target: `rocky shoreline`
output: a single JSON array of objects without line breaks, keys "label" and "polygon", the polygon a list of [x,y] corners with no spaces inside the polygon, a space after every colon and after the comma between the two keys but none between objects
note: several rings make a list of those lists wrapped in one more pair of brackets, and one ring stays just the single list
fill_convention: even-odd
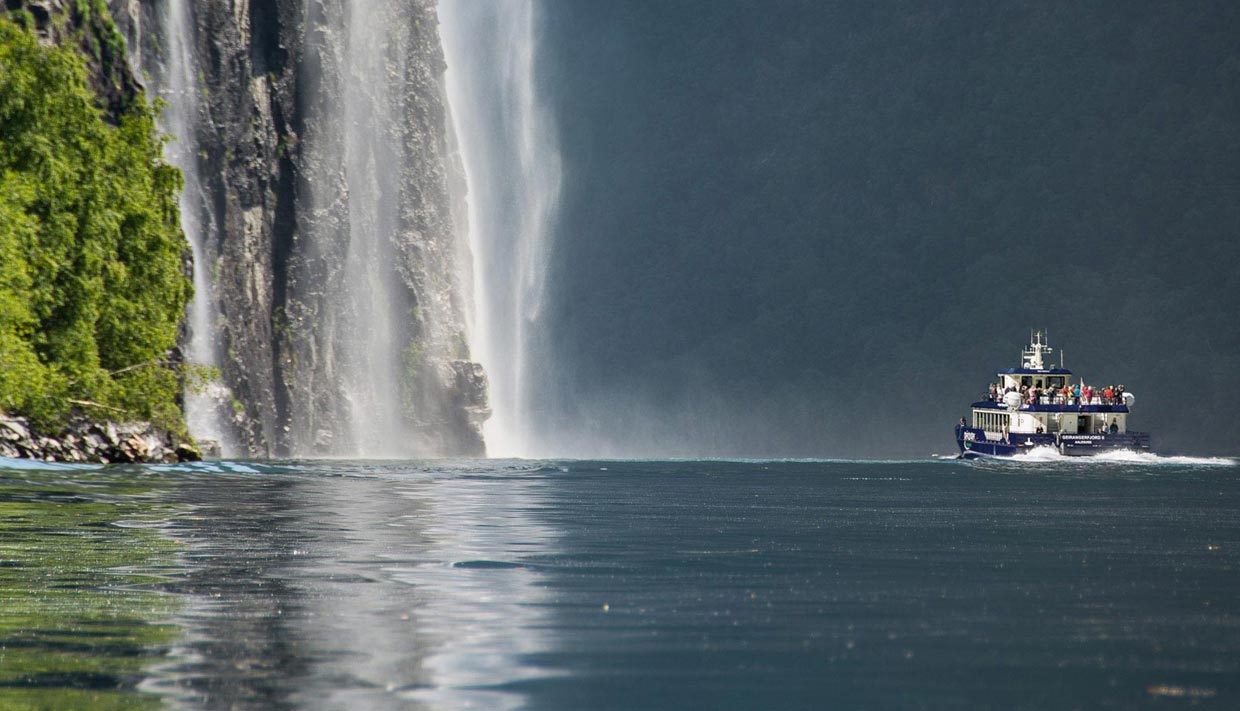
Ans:
[{"label": "rocky shoreline", "polygon": [[45,461],[91,463],[170,463],[202,460],[202,455],[195,445],[156,427],[149,422],[74,421],[56,435],[48,435],[39,431],[25,418],[0,415],[0,457],[19,458]]}]

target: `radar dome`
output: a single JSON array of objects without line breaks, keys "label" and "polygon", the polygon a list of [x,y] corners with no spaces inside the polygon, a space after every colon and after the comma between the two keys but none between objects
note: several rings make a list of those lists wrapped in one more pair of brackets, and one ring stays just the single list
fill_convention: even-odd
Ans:
[{"label": "radar dome", "polygon": [[1004,395],[1003,399],[1004,403],[1009,410],[1018,410],[1022,403],[1022,398],[1019,392],[1009,392]]}]

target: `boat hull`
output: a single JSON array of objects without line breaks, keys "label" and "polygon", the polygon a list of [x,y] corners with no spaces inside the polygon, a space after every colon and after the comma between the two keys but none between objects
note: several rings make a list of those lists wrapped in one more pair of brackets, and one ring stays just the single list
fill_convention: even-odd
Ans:
[{"label": "boat hull", "polygon": [[979,428],[956,427],[957,444],[963,458],[990,457],[1010,457],[1027,452],[1037,447],[1049,447],[1066,456],[1087,456],[1110,451],[1150,451],[1150,437],[1148,433],[1135,432],[1082,434],[1012,433],[1005,438],[996,439],[994,433],[988,433]]}]

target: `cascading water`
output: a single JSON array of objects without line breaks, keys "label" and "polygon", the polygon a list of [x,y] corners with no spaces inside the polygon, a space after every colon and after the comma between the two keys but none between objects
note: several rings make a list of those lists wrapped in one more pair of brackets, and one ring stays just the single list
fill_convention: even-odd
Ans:
[{"label": "cascading water", "polygon": [[[164,53],[156,66],[147,67],[155,92],[166,104],[161,115],[164,130],[172,134],[174,139],[165,145],[165,159],[182,171],[184,184],[179,203],[182,226],[192,249],[194,297],[190,307],[190,339],[187,356],[190,363],[211,367],[218,365],[214,335],[214,316],[216,309],[207,251],[206,195],[203,189],[198,165],[196,137],[200,106],[199,99],[201,91],[193,48],[194,27],[189,0],[169,0],[162,7],[159,18]],[[191,433],[199,441],[210,440],[218,443],[224,456],[232,456],[233,452],[220,411],[221,400],[227,400],[227,390],[215,382],[204,392],[189,391],[185,398],[186,420]],[[152,57],[145,55],[138,58],[139,63]]]},{"label": "cascading water", "polygon": [[301,178],[298,222],[301,244],[289,297],[300,310],[290,315],[293,328],[291,452],[368,457],[404,457],[481,452],[477,425],[485,414],[485,379],[470,360],[464,329],[452,204],[448,194],[448,142],[439,72],[442,68],[432,5],[398,0],[333,0],[306,2],[305,60],[300,68],[306,126],[300,137]]},{"label": "cascading water", "polygon": [[450,104],[468,184],[469,241],[474,261],[474,312],[471,324],[474,353],[489,373],[492,414],[484,429],[491,456],[530,456],[547,453],[535,426],[533,391],[543,359],[538,342],[550,230],[560,191],[561,178],[559,152],[551,117],[540,103],[535,85],[536,9],[533,0],[470,3],[441,0],[438,7],[448,68],[446,76]]},{"label": "cascading water", "polygon": [[391,265],[395,259],[387,239],[397,230],[399,205],[393,192],[399,177],[397,135],[392,126],[399,121],[391,101],[393,74],[399,72],[400,53],[394,50],[400,25],[389,15],[391,8],[379,0],[352,0],[332,9],[321,18],[313,38],[326,70],[321,78],[334,99],[324,103],[317,117],[324,132],[310,135],[306,149],[326,172],[309,186],[315,211],[333,213],[330,219],[308,224],[307,235],[325,251],[333,248],[323,243],[344,243],[343,268],[338,289],[326,295],[326,320],[314,325],[333,341],[333,351],[339,359],[335,369],[344,403],[334,422],[320,416],[321,426],[334,426],[346,441],[336,443],[335,450],[365,457],[390,456],[402,454],[403,432],[400,369],[401,340],[396,332],[402,301]]}]

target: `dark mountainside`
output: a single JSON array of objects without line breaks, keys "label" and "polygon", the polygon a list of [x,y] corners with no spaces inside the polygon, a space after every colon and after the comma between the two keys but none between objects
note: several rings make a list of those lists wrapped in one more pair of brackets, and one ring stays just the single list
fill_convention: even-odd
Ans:
[{"label": "dark mountainside", "polygon": [[1157,450],[1235,454],[1240,443],[1230,409],[1240,397],[1240,9],[1235,3],[1026,3],[612,2],[555,0],[543,4],[540,70],[547,102],[558,115],[565,185],[550,282],[555,303],[542,325],[553,354],[539,407],[551,449],[621,454],[911,456],[952,450],[952,425],[1001,368],[1014,366],[1031,328],[1045,328],[1073,371],[1093,383],[1122,383],[1138,397],[1132,426],[1153,432]]}]

